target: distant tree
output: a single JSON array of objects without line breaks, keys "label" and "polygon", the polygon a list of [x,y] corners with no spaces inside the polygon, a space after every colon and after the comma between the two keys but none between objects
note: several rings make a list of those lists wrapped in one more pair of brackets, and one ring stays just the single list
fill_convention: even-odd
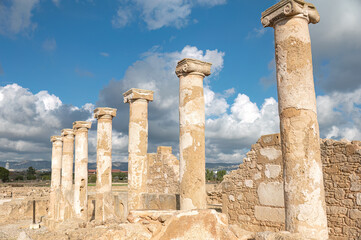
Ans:
[{"label": "distant tree", "polygon": [[21,175],[19,175],[15,177],[15,180],[18,181],[23,181],[24,179],[25,178]]},{"label": "distant tree", "polygon": [[214,172],[209,170],[210,169],[206,169],[206,180],[209,181],[214,181],[215,180],[214,176]]},{"label": "distant tree", "polygon": [[0,180],[3,182],[8,182],[9,180],[9,172],[6,168],[0,167]]},{"label": "distant tree", "polygon": [[30,166],[27,171],[26,174],[26,178],[29,180],[36,180],[36,170],[31,166]]},{"label": "distant tree", "polygon": [[128,178],[128,174],[123,172],[120,172],[119,176],[119,180],[127,180]]},{"label": "distant tree", "polygon": [[90,175],[88,179],[88,182],[91,183],[96,183],[96,174],[92,175]]},{"label": "distant tree", "polygon": [[217,181],[221,181],[219,182],[223,181],[224,174],[225,176],[227,172],[225,171],[227,170],[221,170],[217,172]]}]

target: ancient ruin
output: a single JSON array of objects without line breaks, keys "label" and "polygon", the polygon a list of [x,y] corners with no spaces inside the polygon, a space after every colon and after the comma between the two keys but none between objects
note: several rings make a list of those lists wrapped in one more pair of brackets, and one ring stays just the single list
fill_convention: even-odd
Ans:
[{"label": "ancient ruin", "polygon": [[62,133],[63,141],[62,166],[61,183],[61,190],[62,194],[59,213],[61,220],[65,220],[72,217],[73,193],[73,172],[74,150],[74,131],[71,129],[63,129],[61,133]]},{"label": "ancient ruin", "polygon": [[97,134],[97,175],[96,186],[97,190],[96,194],[95,217],[96,220],[102,221],[114,218],[115,217],[114,210],[114,203],[112,193],[112,178],[111,174],[112,164],[112,120],[116,115],[116,109],[110,108],[98,108],[94,110],[94,118],[98,119]]},{"label": "ancient ruin", "polygon": [[205,174],[205,108],[203,88],[203,78],[211,74],[211,64],[193,59],[184,59],[179,61],[176,69],[176,73],[179,78],[179,103],[180,135],[179,139],[180,155],[180,206],[182,210],[199,209],[206,209]]},{"label": "ancient ruin", "polygon": [[128,162],[128,207],[130,210],[135,209],[142,209],[141,194],[146,192],[146,185],[147,167],[148,135],[148,102],[153,100],[153,91],[133,88],[123,94],[124,98],[124,103],[129,103],[130,107],[129,122],[129,135],[128,153],[129,157]]},{"label": "ancient ruin", "polygon": [[[156,153],[148,153],[148,105],[156,91],[132,88],[123,94],[124,102],[129,104],[128,186],[112,187],[112,121],[118,110],[114,108],[102,107],[94,109],[94,119],[97,123],[96,174],[96,186],[88,185],[88,132],[92,124],[90,120],[73,122],[73,129],[63,129],[60,136],[52,136],[52,171],[50,188],[34,188],[25,193],[15,188],[0,189],[0,221],[14,220],[8,216],[16,214],[16,220],[33,218],[46,230],[34,232],[28,237],[24,231],[23,239],[174,239],[311,240],[335,239],[340,240],[361,240],[361,141],[320,139],[317,117],[309,23],[318,23],[320,18],[315,6],[302,0],[282,0],[262,13],[262,26],[274,28],[275,48],[280,125],[280,134],[263,135],[251,148],[237,170],[230,172],[219,185],[206,190],[205,171],[205,107],[203,83],[205,77],[211,74],[211,63],[189,58],[181,59],[176,66],[175,73],[179,79],[179,161],[170,146],[158,146]],[[222,203],[222,209],[214,207]]]},{"label": "ancient ruin", "polygon": [[300,1],[289,0],[280,2],[262,13],[262,24],[266,27],[274,27],[276,58],[277,82],[282,152],[284,168],[284,185],[286,220],[286,231],[303,233],[306,237],[321,239],[328,239],[325,198],[319,140],[319,130],[317,118],[316,99],[314,87],[311,45],[308,24],[319,22],[320,18],[316,8],[311,4]]},{"label": "ancient ruin", "polygon": [[53,219],[58,219],[59,217],[59,204],[58,200],[60,197],[61,178],[62,158],[63,145],[63,141],[61,136],[53,136],[51,137],[52,147],[52,157],[51,164],[52,162],[51,179],[51,187],[50,198],[49,217]]},{"label": "ancient ruin", "polygon": [[88,131],[91,127],[91,122],[77,121],[73,123],[73,127],[75,134],[75,166],[74,193],[74,212],[75,216],[84,220],[87,221],[88,203],[88,195],[87,191],[88,181]]}]

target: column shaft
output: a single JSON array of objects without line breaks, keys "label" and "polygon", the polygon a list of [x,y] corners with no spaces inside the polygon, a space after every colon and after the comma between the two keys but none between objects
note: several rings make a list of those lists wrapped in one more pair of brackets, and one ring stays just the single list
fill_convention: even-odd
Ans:
[{"label": "column shaft", "polygon": [[314,87],[311,44],[308,26],[309,22],[315,23],[319,22],[319,16],[314,6],[309,3],[290,0],[283,0],[263,13],[262,22],[264,26],[272,26],[275,30],[275,44],[280,124],[281,140],[284,170],[284,180],[286,223],[286,230],[300,233],[305,237],[317,239],[328,239],[327,220],[321,156],[319,138],[319,128],[317,119],[316,100]]},{"label": "column shaft", "polygon": [[96,197],[95,218],[96,220],[103,221],[114,218],[115,217],[114,208],[113,204],[114,204],[112,193],[112,128],[112,119],[115,114],[116,109],[110,109],[106,108],[106,112],[108,110],[114,112],[113,116],[109,112],[104,113],[104,108],[95,109],[95,116],[98,120],[97,129],[97,162]]},{"label": "column shaft", "polygon": [[74,134],[72,129],[65,129],[62,131],[63,141],[62,168],[61,188],[62,196],[61,206],[60,213],[60,218],[63,220],[70,218],[72,215],[73,193],[73,172],[74,150]]},{"label": "column shaft", "polygon": [[59,218],[58,217],[58,206],[59,208],[58,202],[60,190],[61,181],[61,177],[62,155],[62,145],[63,145],[61,136],[53,136],[52,138],[51,136],[52,148],[52,161],[51,170],[51,190],[50,194],[49,213],[49,217],[55,219]]},{"label": "column shaft", "polygon": [[191,59],[184,59],[178,63],[176,72],[179,78],[180,83],[179,104],[180,134],[180,204],[181,210],[198,209],[203,209],[207,208],[205,182],[205,108],[203,88],[203,80],[205,75],[209,75],[211,64]]},{"label": "column shaft", "polygon": [[129,140],[128,151],[129,155],[128,164],[128,206],[129,210],[142,209],[143,205],[141,195],[147,191],[146,187],[146,183],[148,164],[147,156],[148,144],[148,101],[153,101],[153,91],[132,88],[123,94],[124,98],[124,102],[130,104],[129,131]]},{"label": "column shaft", "polygon": [[79,122],[73,122],[73,127],[75,131],[75,172],[74,195],[74,212],[77,217],[87,222],[88,202],[87,190],[88,180],[88,128],[90,128],[91,124],[90,122]]}]

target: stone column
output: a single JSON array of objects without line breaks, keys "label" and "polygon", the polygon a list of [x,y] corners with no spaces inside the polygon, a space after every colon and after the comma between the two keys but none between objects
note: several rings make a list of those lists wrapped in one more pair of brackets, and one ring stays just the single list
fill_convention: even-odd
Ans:
[{"label": "stone column", "polygon": [[53,219],[57,219],[59,217],[58,200],[60,195],[61,177],[62,159],[62,155],[63,141],[61,136],[52,136],[51,139],[52,144],[52,148],[51,179],[51,190],[50,194],[49,213],[49,217]]},{"label": "stone column", "polygon": [[81,219],[87,222],[88,200],[87,192],[88,180],[88,131],[91,127],[91,122],[77,121],[73,123],[73,129],[75,133],[75,170],[74,193],[74,213],[76,217]]},{"label": "stone column", "polygon": [[204,77],[210,75],[211,65],[212,64],[189,58],[179,61],[176,69],[176,73],[179,78],[180,85],[179,102],[180,136],[180,206],[181,210],[200,209],[206,209],[207,205],[206,200],[205,177],[205,108],[203,88],[203,81]]},{"label": "stone column", "polygon": [[94,117],[98,119],[97,130],[97,170],[96,193],[95,219],[99,221],[104,221],[115,217],[113,202],[112,189],[112,176],[111,172],[112,168],[112,120],[116,115],[116,109],[112,108],[96,108],[94,111]]},{"label": "stone column", "polygon": [[147,192],[146,187],[147,165],[148,132],[148,101],[153,101],[153,91],[138,89],[133,88],[124,93],[124,103],[130,103],[129,132],[129,140],[128,151],[129,155],[128,166],[128,206],[129,210],[142,209],[141,194]]},{"label": "stone column", "polygon": [[284,172],[284,183],[286,218],[286,230],[292,232],[298,232],[307,237],[318,239],[328,239],[328,235],[325,198],[319,136],[319,128],[317,119],[316,100],[314,87],[311,45],[308,24],[319,22],[320,18],[316,9],[313,5],[302,0],[283,0],[262,13],[262,24],[266,27],[273,27],[275,31],[275,43],[277,74],[277,80],[281,138]]},{"label": "stone column", "polygon": [[73,186],[73,169],[74,147],[74,133],[72,129],[62,129],[63,143],[62,166],[62,170],[61,187],[62,197],[60,213],[60,218],[63,220],[70,218],[72,215],[73,191],[72,192]]}]

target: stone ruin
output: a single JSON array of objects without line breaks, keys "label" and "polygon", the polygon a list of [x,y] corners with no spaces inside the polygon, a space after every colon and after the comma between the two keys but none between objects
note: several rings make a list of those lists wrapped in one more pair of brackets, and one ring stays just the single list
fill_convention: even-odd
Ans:
[{"label": "stone ruin", "polygon": [[[222,208],[222,212],[227,214],[230,224],[238,224],[244,229],[250,231],[257,232],[266,230],[271,231],[282,231],[285,227],[285,211],[283,179],[283,165],[280,138],[279,134],[262,136],[252,147],[238,169],[233,171],[225,177],[222,183],[223,204]],[[320,141],[321,156],[323,167],[323,173],[325,185],[325,199],[327,207],[327,218],[330,238],[339,240],[354,239],[360,239],[361,220],[360,216],[361,212],[361,178],[359,177],[361,173],[361,141],[356,141],[350,142],[345,140],[337,141],[328,139]],[[310,213],[311,218],[313,213]]]},{"label": "stone ruin", "polygon": [[[203,89],[203,79],[211,73],[211,64],[193,59],[179,60],[175,73],[179,78],[179,117],[180,121],[179,162],[172,153],[171,148],[159,147],[156,154],[148,153],[148,103],[153,100],[153,91],[133,88],[123,94],[125,103],[129,103],[130,110],[129,127],[129,137],[128,194],[112,193],[112,120],[116,115],[116,108],[96,108],[93,115],[97,120],[97,176],[95,193],[88,192],[87,179],[88,146],[87,131],[92,125],[88,122],[75,122],[72,129],[63,129],[61,136],[53,136],[52,173],[51,193],[48,216],[42,221],[52,232],[45,234],[42,239],[57,238],[56,230],[60,229],[71,239],[253,239],[360,239],[360,190],[360,142],[347,143],[327,140],[320,143],[313,75],[311,44],[308,23],[317,23],[320,19],[315,6],[302,0],[282,0],[261,14],[263,27],[273,27],[275,31],[275,46],[280,124],[280,135],[264,136],[254,145],[240,168],[227,176],[222,184],[223,213],[208,209],[205,179],[205,111]],[[72,182],[75,138],[75,180],[74,187]]]}]

